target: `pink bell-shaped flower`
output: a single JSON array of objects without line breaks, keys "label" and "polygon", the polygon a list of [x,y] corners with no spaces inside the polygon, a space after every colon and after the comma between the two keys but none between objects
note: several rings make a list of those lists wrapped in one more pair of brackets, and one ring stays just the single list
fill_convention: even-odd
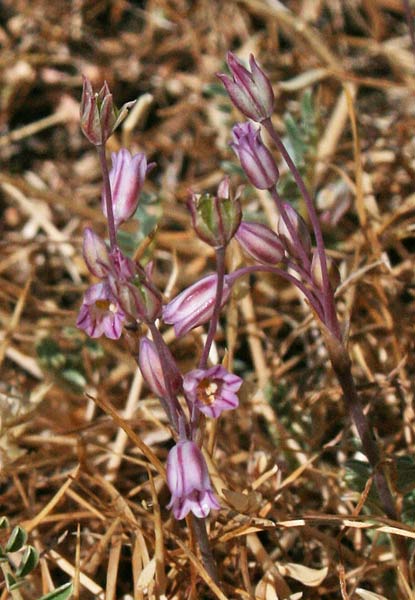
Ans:
[{"label": "pink bell-shaped flower", "polygon": [[212,490],[206,462],[201,451],[193,441],[184,440],[179,442],[170,450],[167,461],[167,483],[172,495],[167,508],[172,508],[175,518],[179,520],[185,518],[190,511],[198,518],[203,518],[207,516],[211,509],[219,509],[220,506]]},{"label": "pink bell-shaped flower", "polygon": [[[137,207],[139,199],[139,195],[143,186],[146,174],[149,168],[145,154],[141,153],[133,155],[126,149],[122,148],[118,153],[112,153],[112,168],[109,174],[114,218],[116,228],[122,223],[128,220],[134,213]],[[102,197],[102,209],[105,216],[107,216],[107,210],[105,198],[105,190],[103,190]]]}]

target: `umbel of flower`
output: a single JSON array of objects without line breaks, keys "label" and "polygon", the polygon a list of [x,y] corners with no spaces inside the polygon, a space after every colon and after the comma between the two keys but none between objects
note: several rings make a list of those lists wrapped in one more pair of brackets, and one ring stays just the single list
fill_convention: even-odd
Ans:
[{"label": "umbel of flower", "polygon": [[83,302],[78,315],[76,326],[85,331],[88,336],[92,338],[97,338],[103,335],[111,339],[117,339],[121,336],[125,315],[110,287],[107,281],[105,280],[88,288],[84,296]]},{"label": "umbel of flower", "polygon": [[225,247],[233,237],[240,223],[242,214],[239,199],[239,192],[233,199],[230,195],[229,184],[229,179],[226,178],[219,184],[216,196],[209,194],[203,194],[201,195],[192,193],[188,204],[192,218],[193,226],[199,238],[215,248]]},{"label": "umbel of flower", "polygon": [[193,404],[197,406],[202,413],[209,417],[216,418],[224,411],[235,409],[239,404],[237,393],[243,382],[241,378],[229,372],[220,364],[208,369],[196,369],[191,371],[184,376],[183,383],[183,389],[188,400]]},{"label": "umbel of flower", "polygon": [[185,518],[190,511],[197,517],[202,518],[207,517],[211,509],[219,509],[220,505],[215,497],[211,487],[207,466],[201,451],[193,441],[181,440],[170,450],[167,461],[167,483],[172,495],[167,508],[172,508],[175,518],[179,520]]},{"label": "umbel of flower", "polygon": [[144,379],[149,387],[155,395],[165,399],[168,393],[165,376],[169,378],[172,392],[176,394],[181,390],[182,384],[182,377],[177,367],[176,363],[167,346],[164,349],[165,357],[168,367],[168,373],[165,374],[154,342],[143,336],[140,340],[138,363]]},{"label": "umbel of flower", "polygon": [[[217,275],[213,274],[205,277],[184,290],[163,308],[163,319],[165,323],[174,325],[175,334],[179,337],[185,334],[194,328],[208,321],[211,317],[213,313],[216,295],[217,281]],[[221,307],[225,304],[229,297],[230,293],[230,286],[226,276],[225,278],[222,296]]]},{"label": "umbel of flower", "polygon": [[[152,167],[153,163],[148,166],[145,154],[141,153],[131,155],[127,149],[124,148],[117,152],[112,153],[112,168],[109,174],[114,218],[116,229],[122,223],[128,220],[134,213],[137,207],[139,199],[139,195],[143,186],[146,174]],[[107,207],[106,203],[105,190],[102,191],[102,211],[107,218]]]},{"label": "umbel of flower", "polygon": [[262,141],[260,133],[260,129],[250,122],[244,122],[234,126],[232,132],[233,141],[230,145],[240,160],[242,168],[250,181],[257,189],[268,189],[275,185],[279,176],[278,168],[272,155]]},{"label": "umbel of flower", "polygon": [[104,145],[107,140],[127,115],[130,107],[134,105],[135,101],[128,102],[119,109],[114,105],[112,95],[106,81],[99,92],[94,92],[90,80],[83,76],[83,89],[80,110],[81,129],[90,142],[97,146]]},{"label": "umbel of flower", "polygon": [[232,78],[224,74],[217,75],[224,85],[234,105],[246,116],[255,121],[260,122],[271,117],[274,107],[275,98],[270,81],[266,75],[257,63],[252,53],[249,58],[250,71],[241,63],[233,53],[228,52],[227,57],[227,63],[232,75]]},{"label": "umbel of flower", "polygon": [[242,247],[249,255],[257,261],[263,264],[272,266],[280,262],[284,256],[284,247],[276,233],[267,226],[261,223],[242,221],[237,231],[235,236]]}]

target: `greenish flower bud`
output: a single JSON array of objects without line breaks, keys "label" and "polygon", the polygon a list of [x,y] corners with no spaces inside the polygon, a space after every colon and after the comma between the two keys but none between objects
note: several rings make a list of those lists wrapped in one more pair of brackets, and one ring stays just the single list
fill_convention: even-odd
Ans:
[{"label": "greenish flower bud", "polygon": [[207,193],[201,195],[192,193],[189,203],[189,209],[191,213],[194,228],[199,238],[211,246],[215,248],[225,247],[235,234],[240,224],[242,215],[240,202],[238,198],[239,194],[232,198],[229,192],[229,182],[226,177],[219,185],[216,196]]}]

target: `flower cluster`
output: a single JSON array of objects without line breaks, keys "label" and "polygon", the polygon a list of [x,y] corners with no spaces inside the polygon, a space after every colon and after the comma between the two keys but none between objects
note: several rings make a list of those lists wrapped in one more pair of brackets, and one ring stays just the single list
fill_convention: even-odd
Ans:
[{"label": "flower cluster", "polygon": [[[224,273],[214,273],[199,280],[163,306],[162,295],[153,283],[151,262],[145,267],[124,255],[117,243],[118,228],[134,215],[147,174],[152,167],[143,153],[132,155],[124,148],[112,154],[112,169],[108,171],[105,154],[105,143],[125,114],[130,102],[119,111],[115,107],[107,84],[95,95],[89,81],[85,79],[81,108],[81,127],[89,141],[97,147],[103,172],[102,211],[107,220],[109,236],[109,245],[90,228],[84,229],[83,256],[90,273],[99,280],[87,289],[78,315],[77,326],[93,338],[105,336],[111,339],[119,339],[125,325],[145,324],[150,335],[141,336],[142,328],[133,328],[139,336],[137,362],[148,388],[161,400],[178,442],[170,450],[167,463],[167,481],[171,494],[170,508],[177,519],[183,519],[190,511],[199,518],[207,517],[211,509],[219,509],[219,504],[212,490],[206,463],[201,450],[194,440],[199,437],[200,414],[216,418],[224,411],[238,407],[237,393],[242,383],[242,379],[230,373],[221,364],[207,369],[206,362],[210,344],[215,333],[220,310],[230,297],[232,283]],[[191,193],[189,205],[195,229],[199,236],[220,254],[235,235],[241,223],[240,191],[232,196],[228,179],[224,179],[219,186],[216,195]],[[176,335],[181,336],[209,321],[209,335],[199,367],[182,376],[174,358],[158,329],[157,322],[161,316],[165,323],[173,325]],[[186,412],[179,400],[180,394],[185,397],[187,408]]]},{"label": "flower cluster", "polygon": [[[92,285],[86,292],[77,320],[77,326],[82,329],[91,337],[99,337],[103,335],[111,339],[118,339],[121,335],[125,321],[144,320],[150,315],[158,314],[161,308],[161,297],[155,290],[144,270],[139,268],[131,259],[124,255],[118,246],[108,247],[104,240],[91,229],[87,227],[84,232],[83,249],[84,260],[91,274],[100,279],[99,283]],[[145,155],[141,153],[132,156],[127,150],[123,149],[112,155],[112,168],[109,175],[111,198],[107,200],[103,192],[104,201],[102,207],[104,215],[108,218],[108,202],[111,202],[115,230],[135,212],[148,167]]]}]

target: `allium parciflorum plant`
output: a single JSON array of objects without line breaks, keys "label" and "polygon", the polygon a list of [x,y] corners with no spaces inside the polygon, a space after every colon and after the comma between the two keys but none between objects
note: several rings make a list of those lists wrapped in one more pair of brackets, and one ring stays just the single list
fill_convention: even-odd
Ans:
[{"label": "allium parciflorum plant", "polygon": [[[203,418],[219,418],[223,411],[236,410],[242,379],[231,373],[222,365],[211,363],[211,348],[217,331],[221,309],[230,298],[234,282],[249,273],[265,271],[288,280],[300,290],[316,318],[325,340],[332,365],[343,391],[345,405],[358,430],[364,451],[372,467],[376,485],[387,516],[396,520],[397,512],[382,464],[379,450],[362,409],[351,372],[351,362],[336,311],[334,291],[339,282],[336,270],[327,257],[318,216],[309,193],[293,161],[273,125],[274,96],[270,81],[251,55],[249,70],[230,52],[228,62],[231,75],[218,74],[234,104],[250,121],[234,125],[231,145],[250,183],[259,190],[267,190],[274,200],[280,216],[274,230],[265,225],[242,220],[239,189],[233,194],[228,177],[223,179],[214,195],[192,193],[188,204],[195,232],[200,239],[215,249],[216,271],[193,283],[167,304],[153,280],[153,265],[133,261],[120,250],[117,235],[119,226],[132,217],[137,207],[146,175],[154,166],[142,153],[132,156],[126,148],[112,154],[112,169],[107,169],[106,142],[128,111],[128,104],[117,110],[106,83],[97,94],[85,79],[81,108],[81,128],[98,152],[103,176],[102,209],[107,220],[109,244],[88,227],[84,232],[83,253],[88,269],[98,281],[86,290],[76,325],[92,338],[103,336],[116,340],[122,336],[124,328],[134,328],[141,337],[136,359],[146,384],[159,399],[171,426],[174,442],[167,459],[166,478],[171,495],[169,505],[175,518],[180,520],[192,513],[194,531],[205,567],[217,582],[216,566],[208,543],[205,521],[211,510],[220,510],[220,502],[213,489],[203,451]],[[182,374],[159,329],[161,322],[173,325],[176,337],[184,336],[195,327],[209,323],[204,345],[198,362],[191,371]],[[281,198],[277,190],[279,174],[275,158],[261,138],[261,127],[266,130],[289,169],[304,199],[315,243],[315,248],[307,224],[292,206]],[[229,243],[234,238],[255,263],[228,273],[225,268],[225,256]]]}]

